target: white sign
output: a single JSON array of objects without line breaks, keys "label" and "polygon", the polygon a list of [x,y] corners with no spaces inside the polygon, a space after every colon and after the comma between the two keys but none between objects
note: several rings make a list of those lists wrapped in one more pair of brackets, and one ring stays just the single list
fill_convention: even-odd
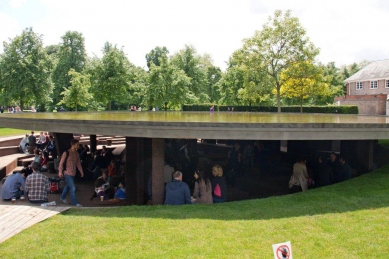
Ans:
[{"label": "white sign", "polygon": [[287,241],[287,242],[276,244],[274,244],[272,245],[275,259],[293,259],[291,245],[290,241]]}]

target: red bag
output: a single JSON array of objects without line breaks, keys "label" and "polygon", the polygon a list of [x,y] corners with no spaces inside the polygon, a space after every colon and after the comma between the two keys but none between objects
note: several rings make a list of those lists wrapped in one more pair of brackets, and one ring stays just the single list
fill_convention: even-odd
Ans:
[{"label": "red bag", "polygon": [[50,193],[58,193],[60,191],[59,187],[59,183],[57,182],[51,182],[50,185]]}]

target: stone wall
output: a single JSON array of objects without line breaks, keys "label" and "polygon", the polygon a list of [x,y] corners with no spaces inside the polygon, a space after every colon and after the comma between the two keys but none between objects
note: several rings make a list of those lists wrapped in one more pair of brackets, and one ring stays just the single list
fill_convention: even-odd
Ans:
[{"label": "stone wall", "polygon": [[387,95],[385,94],[377,94],[375,95],[352,95],[342,96],[334,98],[334,102],[339,102],[340,105],[357,105],[359,110],[359,114],[380,115],[386,115],[387,99]]}]

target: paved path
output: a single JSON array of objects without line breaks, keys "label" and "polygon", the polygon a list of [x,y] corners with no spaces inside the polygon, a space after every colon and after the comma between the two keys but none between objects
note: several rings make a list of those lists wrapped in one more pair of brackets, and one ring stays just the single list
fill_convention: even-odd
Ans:
[{"label": "paved path", "polygon": [[[64,207],[56,206],[44,207],[33,205],[11,205],[0,205],[0,243],[15,235],[25,229],[35,224],[48,218],[64,211],[68,210],[71,207]],[[18,200],[19,204],[21,202]]]}]

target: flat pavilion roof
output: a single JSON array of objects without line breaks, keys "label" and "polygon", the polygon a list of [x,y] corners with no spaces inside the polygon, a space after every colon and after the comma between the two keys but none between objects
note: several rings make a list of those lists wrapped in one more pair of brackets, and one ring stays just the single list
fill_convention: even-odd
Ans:
[{"label": "flat pavilion roof", "polygon": [[4,127],[40,131],[104,135],[153,138],[208,139],[276,140],[324,140],[389,139],[389,117],[383,116],[353,115],[321,114],[279,113],[210,112],[166,112],[162,111],[154,112],[75,112],[0,114],[0,127]]}]

